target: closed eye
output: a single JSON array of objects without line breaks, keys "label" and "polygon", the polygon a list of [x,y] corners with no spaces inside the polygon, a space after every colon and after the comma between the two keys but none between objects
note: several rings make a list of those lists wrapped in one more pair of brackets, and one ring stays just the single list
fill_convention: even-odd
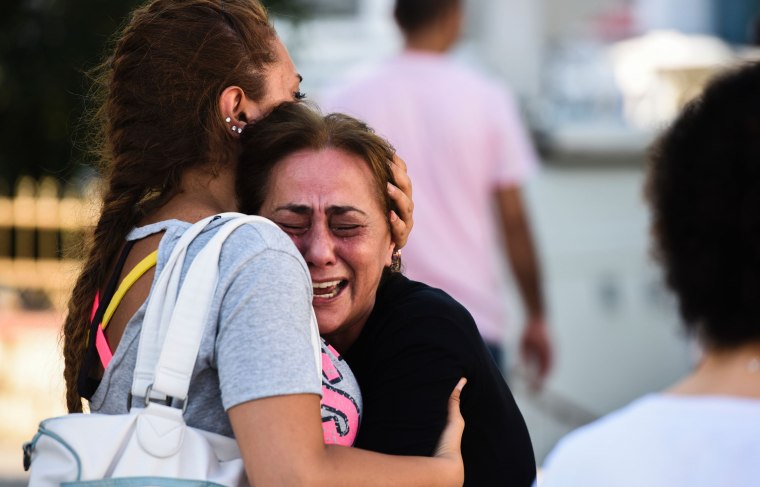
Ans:
[{"label": "closed eye", "polygon": [[308,226],[304,225],[292,224],[288,224],[280,222],[276,222],[279,227],[286,233],[294,235],[300,235],[308,230]]},{"label": "closed eye", "polygon": [[341,236],[349,236],[355,233],[364,227],[363,225],[355,224],[349,224],[345,225],[333,225],[332,230],[336,235]]},{"label": "closed eye", "polygon": [[306,98],[306,93],[303,92],[299,90],[299,91],[294,92],[293,95],[296,100],[302,100]]}]

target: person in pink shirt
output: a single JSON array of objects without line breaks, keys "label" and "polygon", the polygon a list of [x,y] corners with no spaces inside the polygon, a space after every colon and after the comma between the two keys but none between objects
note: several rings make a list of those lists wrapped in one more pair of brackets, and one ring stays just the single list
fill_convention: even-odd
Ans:
[{"label": "person in pink shirt", "polygon": [[516,280],[527,320],[520,343],[520,353],[525,363],[537,369],[537,386],[550,371],[552,360],[552,346],[546,324],[538,259],[519,187],[537,169],[537,156],[522,123],[513,97],[503,86],[452,60],[446,54],[460,36],[463,16],[461,0],[396,0],[394,15],[405,39],[405,50],[362,77],[348,81],[328,92],[320,104],[327,111],[341,111],[365,120],[392,143],[409,163],[408,170],[414,183],[415,215],[415,235],[404,249],[405,273],[411,278],[441,288],[463,304],[472,314],[484,339],[499,363],[503,362],[502,353],[507,317],[505,298],[507,278],[498,254],[506,254]]}]

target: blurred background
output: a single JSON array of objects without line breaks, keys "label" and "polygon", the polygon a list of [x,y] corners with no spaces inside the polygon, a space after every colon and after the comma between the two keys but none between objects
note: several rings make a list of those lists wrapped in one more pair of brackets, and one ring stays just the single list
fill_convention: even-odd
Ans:
[{"label": "blurred background", "polygon": [[[642,195],[646,150],[656,134],[717,70],[758,56],[755,46],[760,40],[760,0],[465,0],[468,15],[465,37],[455,51],[457,57],[490,73],[514,91],[543,160],[543,168],[527,187],[528,202],[538,242],[557,357],[553,373],[541,393],[528,389],[518,367],[509,378],[529,426],[539,464],[563,434],[644,394],[670,385],[693,365],[698,352],[681,330],[674,302],[649,251],[648,219]],[[86,120],[87,70],[98,62],[110,37],[137,0],[5,0],[0,7],[0,307],[0,485],[24,485],[20,444],[32,437],[41,418],[64,413],[58,331],[76,271],[83,230],[97,213],[95,187],[97,172],[87,154]],[[284,0],[267,2],[276,27],[304,78],[303,89],[315,101],[334,83],[396,52],[402,43],[391,17],[392,0]],[[506,302],[516,324],[522,322],[516,300]]]}]

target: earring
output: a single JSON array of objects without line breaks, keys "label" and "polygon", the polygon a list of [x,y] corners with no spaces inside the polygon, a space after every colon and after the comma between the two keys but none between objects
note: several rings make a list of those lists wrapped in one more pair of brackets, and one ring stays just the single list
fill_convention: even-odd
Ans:
[{"label": "earring", "polygon": [[393,272],[400,272],[402,263],[401,258],[401,250],[396,248],[392,254],[391,259],[391,263],[390,270]]},{"label": "earring", "polygon": [[[243,130],[242,127],[238,127],[234,125],[231,125],[231,128],[232,132],[237,132],[235,133],[241,134]],[[228,123],[229,123],[233,120],[229,116],[225,118],[225,122]]]}]

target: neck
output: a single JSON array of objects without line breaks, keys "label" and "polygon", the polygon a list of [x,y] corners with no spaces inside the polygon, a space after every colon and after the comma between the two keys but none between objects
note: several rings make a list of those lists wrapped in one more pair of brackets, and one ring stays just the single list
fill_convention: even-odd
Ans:
[{"label": "neck", "polygon": [[234,170],[226,167],[218,170],[214,175],[205,167],[187,169],[181,179],[179,191],[169,201],[143,220],[141,224],[145,224],[170,219],[176,219],[193,223],[208,216],[221,212],[238,211],[238,207],[235,195]]},{"label": "neck", "polygon": [[[375,305],[375,297],[370,305],[359,315],[355,317],[351,323],[345,323],[340,326],[332,333],[321,333],[322,337],[334,348],[342,355],[349,350],[361,334],[370,316]],[[317,320],[319,321],[319,309],[316,307]]]},{"label": "neck", "polygon": [[326,333],[321,336],[334,348],[341,354],[344,354],[354,343],[360,335],[366,323],[368,315],[354,324],[341,327],[340,329],[333,333],[328,334]]},{"label": "neck", "polygon": [[754,398],[760,398],[760,343],[754,342],[733,348],[710,348],[706,350],[703,358],[695,371],[682,381],[671,388],[668,392],[681,395],[721,395]]},{"label": "neck", "polygon": [[432,35],[418,34],[410,34],[405,37],[405,48],[408,50],[420,51],[441,54],[446,53],[450,48],[452,44],[451,42],[439,35],[431,34]]}]

